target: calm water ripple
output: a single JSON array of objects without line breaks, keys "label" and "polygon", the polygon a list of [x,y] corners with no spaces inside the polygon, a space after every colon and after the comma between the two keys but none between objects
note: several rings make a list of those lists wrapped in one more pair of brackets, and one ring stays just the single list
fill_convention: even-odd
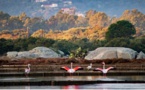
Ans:
[{"label": "calm water ripple", "polygon": [[[45,89],[49,90],[53,89],[62,90],[79,90],[83,89],[96,90],[145,90],[145,84],[143,83],[106,83],[108,84],[104,83],[99,83],[101,84],[96,83],[96,84],[79,85],[75,85],[59,86],[48,86],[50,85],[46,86],[0,86],[0,89],[22,89],[26,90],[41,89]],[[78,80],[100,80],[104,81],[103,80],[107,81],[126,80],[145,80],[145,76],[106,76],[108,77],[100,76],[65,76],[67,77],[61,76],[57,76],[53,77],[31,77],[27,78],[23,77],[0,77],[0,81],[13,81],[11,82],[18,81],[24,81],[28,79],[33,81],[37,81],[52,80],[75,80],[73,81]]]}]

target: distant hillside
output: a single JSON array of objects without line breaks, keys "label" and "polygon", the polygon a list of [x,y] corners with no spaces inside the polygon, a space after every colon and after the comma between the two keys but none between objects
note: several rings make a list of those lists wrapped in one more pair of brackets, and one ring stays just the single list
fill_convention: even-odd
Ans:
[{"label": "distant hillside", "polygon": [[[145,26],[144,28],[145,22],[145,15],[137,10],[135,9],[131,10],[125,10],[121,17],[117,18],[111,18],[104,13],[100,12],[97,12],[93,13],[91,16],[87,16],[90,17],[88,21],[89,27],[79,28],[80,27],[76,28],[70,28],[69,30],[63,31],[52,31],[45,33],[44,37],[48,38],[57,39],[65,39],[70,40],[68,39],[83,38],[87,38],[92,40],[93,39],[104,39],[105,35],[106,32],[110,24],[114,23],[120,20],[127,20],[129,21],[135,26],[136,30],[136,35],[134,36],[141,36],[145,34]],[[35,31],[32,35],[34,37],[40,37],[37,30],[37,34]],[[89,14],[89,11],[88,12]]]},{"label": "distant hillside", "polygon": [[[121,16],[117,18],[118,17],[112,17],[114,18],[109,17],[106,13],[102,12],[99,12],[92,10],[87,11],[85,17],[73,15],[65,14],[67,13],[62,13],[62,11],[60,11],[55,15],[51,17],[47,20],[43,20],[42,18],[37,18],[39,17],[32,18],[28,17],[23,13],[17,17],[11,16],[5,13],[0,12],[0,27],[1,31],[0,34],[0,38],[9,38],[5,36],[7,35],[11,38],[9,39],[24,38],[29,36],[38,37],[42,37],[56,39],[65,39],[69,40],[70,39],[81,38],[96,39],[104,39],[105,34],[109,25],[116,22],[120,20],[127,20],[129,21],[135,26],[136,30],[136,35],[134,36],[141,36],[145,34],[145,15],[141,12],[136,9],[132,9],[134,10],[125,10]],[[2,17],[5,16],[5,18]]]},{"label": "distant hillside", "polygon": [[[68,30],[64,31],[59,32],[61,31],[51,31],[47,33],[43,34],[43,37],[48,38],[54,39],[56,39],[54,40],[59,39],[74,40],[78,38],[82,39],[83,38],[87,38],[91,40],[98,39],[104,39],[105,35],[105,33],[107,30],[107,28],[103,28],[98,26],[96,26],[92,28],[86,27],[88,28],[79,27],[81,28],[72,28]],[[42,37],[42,31],[38,31],[37,31],[33,33],[32,36],[33,37]],[[39,34],[37,33],[39,32]]]}]

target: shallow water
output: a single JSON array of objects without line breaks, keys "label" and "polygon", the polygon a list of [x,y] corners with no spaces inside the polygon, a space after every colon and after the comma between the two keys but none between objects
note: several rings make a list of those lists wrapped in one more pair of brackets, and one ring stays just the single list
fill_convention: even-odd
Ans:
[{"label": "shallow water", "polygon": [[55,80],[59,81],[64,80],[62,81],[66,80],[64,81],[70,80],[75,81],[80,80],[84,81],[83,80],[87,81],[91,81],[95,80],[94,81],[98,80],[101,81],[99,80],[104,81],[137,81],[135,80],[141,81],[145,81],[145,76],[48,76],[46,77],[0,77],[0,81],[2,82],[3,81],[27,81],[25,80],[34,81],[46,81],[50,80],[48,81]]},{"label": "shallow water", "polygon": [[95,84],[81,85],[75,85],[61,86],[10,86],[4,87],[6,86],[0,87],[0,89],[22,89],[26,90],[41,89],[45,89],[49,90],[53,89],[64,90],[80,90],[84,89],[87,90],[85,89],[92,90],[145,90],[145,84],[135,83],[136,84],[131,83],[127,84]]},{"label": "shallow water", "polygon": [[[145,90],[145,84],[143,83],[107,83],[109,84],[105,83],[97,83],[95,84],[79,85],[75,85],[59,86],[48,86],[50,85],[46,86],[0,86],[0,89],[23,89],[27,90],[36,89],[51,89],[68,90],[78,90],[82,89],[101,90]],[[0,77],[0,81],[2,82],[2,81],[6,82],[4,81],[11,81],[13,82],[18,81],[22,82],[20,81],[27,81],[25,80],[34,81],[39,81],[56,80],[60,81],[63,80],[71,80],[75,81],[80,80],[90,80],[90,81],[94,80],[111,81],[120,81],[129,80],[129,81],[133,80],[133,81],[137,80],[141,80],[141,81],[145,80],[145,76],[105,76],[107,77],[103,76],[64,76],[66,77],[62,76],[53,76],[55,77],[51,76],[52,77],[48,76],[50,77],[27,77],[29,78],[23,77]]]}]

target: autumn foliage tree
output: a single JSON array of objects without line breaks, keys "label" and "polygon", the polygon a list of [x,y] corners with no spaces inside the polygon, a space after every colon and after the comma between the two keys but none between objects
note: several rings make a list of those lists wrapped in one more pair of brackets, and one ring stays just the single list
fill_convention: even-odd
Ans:
[{"label": "autumn foliage tree", "polygon": [[136,33],[135,27],[128,21],[124,20],[120,20],[122,21],[119,21],[116,23],[111,24],[108,29],[108,32],[107,30],[105,38],[108,40],[110,40],[114,38],[125,37],[129,37]]}]

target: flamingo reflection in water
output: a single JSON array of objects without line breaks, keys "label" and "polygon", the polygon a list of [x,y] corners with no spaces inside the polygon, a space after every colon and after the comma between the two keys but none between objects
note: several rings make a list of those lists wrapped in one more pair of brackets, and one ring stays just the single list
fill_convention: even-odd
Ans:
[{"label": "flamingo reflection in water", "polygon": [[106,76],[107,72],[112,69],[116,69],[113,67],[109,67],[105,69],[105,62],[102,62],[103,68],[96,68],[93,70],[97,71],[101,71],[103,74],[103,76]]},{"label": "flamingo reflection in water", "polygon": [[83,69],[82,67],[78,66],[74,68],[73,67],[73,63],[71,61],[71,67],[70,68],[66,66],[61,67],[61,69],[63,69],[67,71],[70,75],[71,77],[72,73],[73,73],[78,70]]},{"label": "flamingo reflection in water", "polygon": [[79,86],[77,85],[66,85],[68,86],[63,86],[63,89],[66,90],[79,90]]}]

